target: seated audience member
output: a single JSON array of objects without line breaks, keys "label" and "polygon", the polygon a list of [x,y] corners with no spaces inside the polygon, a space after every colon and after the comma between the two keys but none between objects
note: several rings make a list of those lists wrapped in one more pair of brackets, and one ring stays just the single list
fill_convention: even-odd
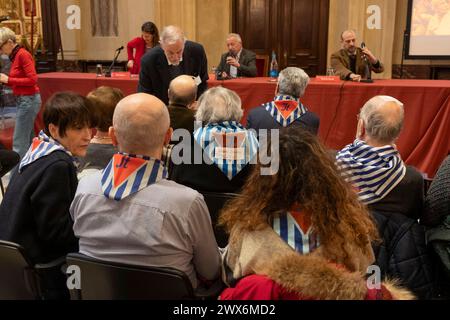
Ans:
[{"label": "seated audience member", "polygon": [[350,80],[358,82],[362,79],[367,79],[370,72],[380,73],[384,72],[384,67],[380,60],[375,57],[367,47],[363,48],[356,47],[356,32],[352,30],[346,30],[341,35],[341,39],[342,49],[332,54],[330,62],[331,67],[336,70],[336,74],[343,80]]},{"label": "seated audience member", "polygon": [[19,154],[13,151],[9,150],[6,149],[3,144],[0,143],[0,178],[2,177],[9,172],[17,165],[20,160],[20,158]]},{"label": "seated audience member", "polygon": [[208,90],[199,98],[196,119],[203,127],[196,129],[192,139],[185,139],[172,150],[172,168],[170,178],[179,183],[190,187],[199,191],[237,193],[243,185],[250,171],[251,166],[249,162],[256,156],[258,149],[258,142],[254,133],[245,129],[240,123],[243,113],[239,96],[234,92],[222,87],[216,87]]},{"label": "seated audience member", "polygon": [[[376,228],[367,211],[350,188],[339,175],[331,157],[315,136],[303,129],[294,127],[282,130],[279,139],[279,170],[272,175],[261,175],[263,165],[258,164],[252,172],[239,197],[228,203],[221,213],[220,221],[230,233],[229,244],[223,257],[223,262],[227,283],[232,285],[234,281],[252,275],[258,277],[245,278],[233,289],[225,290],[220,299],[232,298],[309,299],[364,299],[371,294],[366,285],[365,275],[374,260],[371,241],[376,240],[378,236]],[[257,288],[276,289],[271,292],[245,291],[253,287]]]},{"label": "seated audience member", "polygon": [[304,127],[313,133],[317,135],[319,127],[319,119],[316,114],[311,112],[301,103],[300,98],[303,96],[309,81],[309,77],[301,68],[289,67],[280,72],[278,79],[277,92],[274,101],[265,104],[251,110],[247,119],[247,128],[256,130],[265,129],[277,129],[293,125]]},{"label": "seated audience member", "polygon": [[242,41],[240,34],[232,33],[227,36],[226,44],[229,51],[222,55],[220,63],[217,70],[223,78],[252,77],[257,77],[256,58],[256,54],[249,50],[243,48]]},{"label": "seated audience member", "polygon": [[97,170],[101,170],[105,168],[109,162],[111,158],[117,151],[116,147],[112,145],[112,141],[108,134],[109,128],[112,124],[113,113],[117,104],[124,96],[121,90],[119,89],[104,86],[96,89],[88,94],[87,98],[92,104],[98,119],[97,120],[96,134],[90,142],[86,155],[82,160],[80,164],[80,170],[92,169]]},{"label": "seated audience member", "polygon": [[175,130],[180,129],[186,129],[192,134],[194,130],[195,114],[194,108],[196,107],[197,86],[192,76],[182,75],[171,81],[168,92],[169,100],[169,105],[168,107],[170,118],[171,127]]},{"label": "seated audience member", "polygon": [[128,58],[128,62],[127,66],[131,74],[139,74],[140,70],[141,63],[141,59],[144,55],[148,51],[159,44],[159,32],[157,26],[152,22],[148,21],[143,24],[141,28],[142,33],[141,37],[137,37],[130,41],[127,45]]},{"label": "seated audience member", "polygon": [[355,141],[337,153],[336,157],[338,165],[344,178],[356,188],[359,198],[363,203],[368,205],[370,210],[385,212],[401,213],[413,219],[418,219],[422,211],[423,203],[423,177],[416,169],[404,164],[396,147],[395,143],[402,129],[404,118],[404,111],[403,104],[395,98],[387,96],[376,96],[368,101],[362,108],[359,115],[358,127]]},{"label": "seated audience member", "polygon": [[43,116],[45,129],[34,139],[30,148],[14,172],[3,201],[0,208],[0,239],[17,243],[23,246],[33,263],[45,263],[78,250],[78,241],[73,232],[73,222],[70,216],[69,208],[76,191],[78,182],[76,174],[75,157],[81,157],[85,155],[91,136],[92,119],[91,118],[92,110],[90,102],[86,98],[74,93],[57,93],[47,101]]},{"label": "seated audience member", "polygon": [[120,152],[115,155],[104,171],[87,176],[81,180],[71,207],[75,234],[79,239],[81,253],[98,259],[131,264],[166,267],[172,267],[182,271],[189,277],[194,288],[198,286],[199,279],[212,280],[219,276],[220,256],[212,229],[210,216],[202,195],[191,189],[166,179],[167,173],[160,159],[164,144],[169,143],[171,134],[169,115],[166,106],[156,97],[141,93],[128,96],[117,105],[110,134],[114,144],[118,146]]}]

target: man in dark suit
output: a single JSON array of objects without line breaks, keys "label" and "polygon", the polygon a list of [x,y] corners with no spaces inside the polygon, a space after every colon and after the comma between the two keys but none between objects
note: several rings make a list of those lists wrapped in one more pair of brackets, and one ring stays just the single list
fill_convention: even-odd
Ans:
[{"label": "man in dark suit", "polygon": [[198,97],[207,89],[208,72],[207,69],[207,58],[203,46],[195,42],[187,41],[182,30],[178,27],[174,26],[166,26],[161,33],[160,47],[156,47],[152,49],[142,58],[138,92],[148,93],[156,96],[168,105],[168,90],[170,82],[177,77],[181,75],[189,75],[194,77],[198,88]]},{"label": "man in dark suit", "polygon": [[194,130],[195,114],[197,87],[195,81],[191,76],[181,75],[171,81],[168,94],[169,98],[169,104],[168,108],[170,117],[170,124],[174,131],[178,129],[186,129],[192,134]]},{"label": "man in dark suit", "polygon": [[304,128],[317,135],[319,127],[320,121],[317,115],[311,112],[300,102],[300,98],[302,97],[309,82],[309,77],[302,69],[294,67],[288,67],[280,72],[278,80],[277,93],[273,101],[262,105],[251,110],[247,119],[247,129],[254,129],[258,132],[261,129],[279,129],[293,125],[303,126]]},{"label": "man in dark suit", "polygon": [[229,51],[223,54],[219,65],[218,70],[223,78],[250,77],[256,77],[257,73],[256,62],[256,57],[255,53],[249,50],[243,48],[242,44],[242,40],[239,34],[232,33],[228,35],[226,43]]}]

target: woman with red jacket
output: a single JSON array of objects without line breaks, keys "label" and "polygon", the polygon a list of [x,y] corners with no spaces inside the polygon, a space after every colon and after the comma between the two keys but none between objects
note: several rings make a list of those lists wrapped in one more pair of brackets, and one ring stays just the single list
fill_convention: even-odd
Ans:
[{"label": "woman with red jacket", "polygon": [[16,43],[16,36],[14,32],[4,27],[0,29],[0,53],[8,55],[12,63],[9,76],[0,72],[0,83],[4,84],[11,87],[16,98],[17,112],[13,141],[13,150],[17,152],[22,158],[26,153],[34,136],[34,121],[40,109],[41,101],[40,93],[37,83],[37,75],[33,58],[29,52],[23,47]]},{"label": "woman with red jacket", "polygon": [[140,70],[141,60],[142,56],[149,50],[159,44],[159,32],[155,24],[149,21],[144,23],[141,28],[142,32],[142,36],[136,38],[132,40],[127,44],[128,58],[128,63],[127,65],[130,70],[131,74],[139,74]]}]

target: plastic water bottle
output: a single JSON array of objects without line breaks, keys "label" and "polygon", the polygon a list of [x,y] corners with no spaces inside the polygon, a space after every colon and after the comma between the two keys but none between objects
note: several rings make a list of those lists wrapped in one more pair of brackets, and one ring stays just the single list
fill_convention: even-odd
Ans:
[{"label": "plastic water bottle", "polygon": [[275,52],[273,50],[272,53],[272,58],[270,68],[270,77],[273,78],[277,78],[279,73],[278,70],[278,65]]}]

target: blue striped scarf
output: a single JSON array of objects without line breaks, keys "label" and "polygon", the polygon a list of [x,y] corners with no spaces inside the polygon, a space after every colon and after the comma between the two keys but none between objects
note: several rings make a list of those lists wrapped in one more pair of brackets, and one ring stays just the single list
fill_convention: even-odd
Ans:
[{"label": "blue striped scarf", "polygon": [[284,95],[280,95],[275,97],[274,101],[271,102],[264,105],[265,108],[278,123],[284,127],[288,126],[303,116],[308,111],[306,107],[304,107],[300,100],[290,96]]},{"label": "blue striped scarf", "polygon": [[398,152],[394,147],[389,145],[381,147],[371,147],[364,142],[356,139],[355,142],[347,146],[336,155],[337,165],[342,172],[343,177],[357,189],[359,198],[363,203],[368,204],[374,203],[382,199],[395,187],[399,184],[406,174],[406,168]]},{"label": "blue striped scarf", "polygon": [[27,166],[33,163],[39,159],[49,155],[54,152],[58,151],[62,151],[68,154],[72,159],[75,167],[78,167],[78,162],[69,151],[64,148],[59,142],[48,136],[42,131],[41,131],[38,136],[34,138],[31,145],[29,149],[21,161],[19,167],[19,173]]},{"label": "blue striped scarf", "polygon": [[[303,224],[298,218],[301,213],[288,214],[275,218],[273,221],[272,228],[288,245],[301,254],[308,254],[312,252],[320,246],[319,238],[315,233],[308,219],[303,219]],[[293,216],[296,215],[297,219]]]},{"label": "blue striped scarf", "polygon": [[114,155],[107,167],[103,170],[101,182],[104,195],[108,198],[113,200],[120,201],[129,196],[159,181],[167,178],[167,171],[160,160],[150,158],[144,156],[130,155],[123,153],[119,153]]},{"label": "blue striped scarf", "polygon": [[202,148],[211,160],[227,177],[230,180],[236,176],[256,155],[258,150],[258,141],[254,133],[243,128],[242,125],[236,122],[222,122],[220,123],[214,123],[198,129],[194,133],[195,140]]}]

